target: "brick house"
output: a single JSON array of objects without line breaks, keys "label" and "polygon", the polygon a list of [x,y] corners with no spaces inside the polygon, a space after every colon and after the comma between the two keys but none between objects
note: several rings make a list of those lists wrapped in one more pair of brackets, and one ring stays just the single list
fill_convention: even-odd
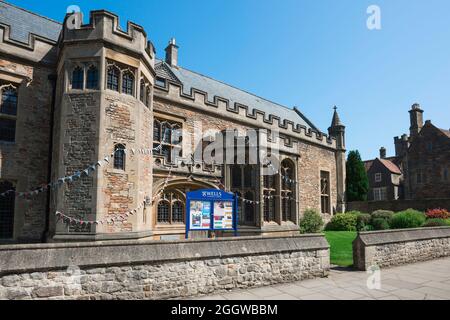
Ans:
[{"label": "brick house", "polygon": [[[157,59],[154,46],[141,26],[128,21],[127,30],[121,30],[117,15],[103,10],[90,12],[89,23],[83,24],[81,14],[67,15],[63,24],[0,1],[0,240],[5,242],[105,240],[112,239],[176,239],[185,235],[186,192],[201,189],[224,189],[240,195],[239,216],[239,235],[264,234],[290,234],[298,232],[299,219],[306,208],[316,208],[328,220],[333,213],[345,210],[345,126],[340,122],[336,109],[327,135],[322,132],[296,108],[288,108],[182,67],[178,62],[178,47],[173,39],[169,42],[164,59]],[[270,153],[278,153],[279,170],[266,174],[268,162],[225,164],[208,163],[194,156],[196,149],[205,152],[218,133],[232,131],[245,150],[249,147],[244,134],[250,130],[269,133],[263,139],[258,136],[257,149],[270,144]],[[179,131],[194,135],[199,128],[213,133],[191,144],[185,136],[174,138]],[[280,144],[273,144],[272,132],[279,132]]]},{"label": "brick house", "polygon": [[423,111],[418,104],[414,104],[410,111],[410,135],[404,135],[394,138],[396,155],[392,157],[386,157],[386,148],[380,148],[380,157],[374,160],[364,161],[369,180],[369,191],[368,200],[386,200],[409,199],[413,200],[428,199],[450,199],[450,131],[434,126],[430,120],[423,122]]}]

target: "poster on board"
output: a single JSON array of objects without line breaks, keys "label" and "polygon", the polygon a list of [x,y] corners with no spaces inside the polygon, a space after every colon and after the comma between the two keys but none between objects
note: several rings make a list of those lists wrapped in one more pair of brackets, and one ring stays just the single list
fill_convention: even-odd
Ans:
[{"label": "poster on board", "polygon": [[233,229],[233,202],[231,201],[215,201],[214,204],[214,229],[217,230]]},{"label": "poster on board", "polygon": [[205,201],[190,201],[190,225],[191,229],[200,230],[206,230],[210,229],[211,225],[211,202]]}]

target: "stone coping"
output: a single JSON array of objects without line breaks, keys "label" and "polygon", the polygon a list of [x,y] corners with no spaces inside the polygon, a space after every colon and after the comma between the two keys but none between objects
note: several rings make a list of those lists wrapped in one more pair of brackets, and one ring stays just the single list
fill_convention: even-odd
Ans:
[{"label": "stone coping", "polygon": [[113,241],[93,242],[11,245],[0,246],[0,275],[7,273],[63,269],[73,265],[80,267],[97,267],[151,263],[174,262],[209,259],[283,253],[303,251],[326,250],[330,247],[323,234],[309,235],[284,236],[272,237],[262,236],[244,237],[235,237],[216,239],[204,239],[169,241],[139,241],[135,240],[125,241]]},{"label": "stone coping", "polygon": [[450,227],[426,227],[422,228],[402,229],[377,231],[359,232],[356,240],[354,241],[360,240],[365,246],[372,246],[384,244],[425,240],[441,238],[450,238]]}]

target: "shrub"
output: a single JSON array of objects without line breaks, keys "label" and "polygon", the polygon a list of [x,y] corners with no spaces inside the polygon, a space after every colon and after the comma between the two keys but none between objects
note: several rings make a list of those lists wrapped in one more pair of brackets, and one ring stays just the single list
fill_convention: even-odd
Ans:
[{"label": "shrub", "polygon": [[[392,217],[395,213],[393,211],[383,210],[375,210],[371,215],[371,220],[370,224],[374,227],[375,230],[383,230],[390,229],[390,225]],[[384,222],[380,222],[379,219],[384,220]],[[376,222],[374,221],[377,220]]]},{"label": "shrub", "polygon": [[427,219],[448,219],[450,218],[450,214],[446,209],[442,209],[439,208],[435,209],[431,209],[427,210],[426,215]]},{"label": "shrub", "polygon": [[322,218],[318,212],[316,210],[312,209],[308,209],[306,210],[305,210],[304,214],[300,221],[300,229],[301,233],[317,233],[321,230],[324,223]]},{"label": "shrub", "polygon": [[356,231],[357,217],[357,215],[349,213],[341,213],[334,216],[333,216],[331,220],[328,224],[327,226],[327,230],[332,231]]},{"label": "shrub", "polygon": [[372,229],[371,226],[371,215],[369,214],[361,213],[357,215],[357,223],[356,227],[358,231],[370,231],[367,229]]},{"label": "shrub", "polygon": [[448,226],[448,224],[446,220],[437,218],[432,218],[434,219],[428,219],[423,225],[423,227],[433,227]]},{"label": "shrub", "polygon": [[407,210],[394,214],[391,220],[391,227],[394,229],[412,228],[416,228],[421,227],[424,223],[426,219],[426,216],[421,212],[411,209],[407,209]]},{"label": "shrub", "polygon": [[376,218],[371,220],[371,225],[372,225],[374,230],[385,230],[390,229],[390,225],[388,221],[386,219],[380,218]]}]

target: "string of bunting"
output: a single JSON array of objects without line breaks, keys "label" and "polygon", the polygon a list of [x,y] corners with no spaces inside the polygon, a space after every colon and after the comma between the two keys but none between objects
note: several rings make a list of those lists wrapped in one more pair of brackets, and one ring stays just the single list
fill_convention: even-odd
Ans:
[{"label": "string of bunting", "polygon": [[[106,156],[101,160],[100,160],[95,163],[90,165],[83,170],[77,171],[72,175],[59,178],[51,182],[44,184],[37,188],[33,189],[30,191],[18,192],[12,189],[6,191],[0,194],[1,197],[6,197],[12,194],[20,198],[28,198],[32,196],[37,195],[49,189],[59,187],[66,183],[70,183],[79,179],[83,176],[89,176],[92,172],[96,171],[97,167],[101,167],[110,163],[110,158],[114,158],[114,153],[110,153],[112,154]],[[129,149],[132,154],[140,154],[147,155],[151,154],[156,151],[159,151],[162,146],[161,144],[157,147],[152,149],[146,148],[135,149],[133,148]],[[123,149],[125,155],[128,151],[127,149]]]},{"label": "string of bunting", "polygon": [[[72,224],[87,225],[112,224],[113,226],[116,222],[123,223],[127,221],[129,217],[135,214],[146,205],[147,201],[142,201],[137,207],[130,211],[124,213],[116,214],[112,217],[108,217],[101,220],[97,220],[95,221],[75,218],[67,215],[59,211],[56,211],[55,216],[59,219],[66,223]],[[165,179],[162,189],[158,193],[154,195],[151,201],[152,202],[162,193],[163,193],[169,181],[171,174],[172,167],[170,167],[168,174]]]}]

